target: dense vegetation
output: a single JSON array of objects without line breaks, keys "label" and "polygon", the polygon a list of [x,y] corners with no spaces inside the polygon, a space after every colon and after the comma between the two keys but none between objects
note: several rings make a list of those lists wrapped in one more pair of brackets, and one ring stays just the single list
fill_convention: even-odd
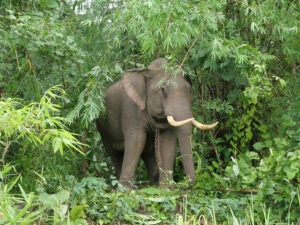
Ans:
[{"label": "dense vegetation", "polygon": [[[0,224],[262,224],[300,224],[300,210],[300,113],[300,3],[296,0],[225,0],[221,1],[187,0],[157,0],[137,1],[107,0],[9,0],[0,2]],[[128,193],[114,192],[117,182],[113,175],[110,160],[104,152],[100,138],[95,128],[94,119],[104,114],[103,93],[106,87],[119,78],[126,69],[145,66],[156,57],[168,57],[172,63],[185,69],[191,77],[194,91],[193,110],[199,121],[211,122],[217,120],[221,123],[215,131],[206,132],[193,131],[194,158],[197,171],[197,182],[194,188],[187,191],[182,188],[174,190],[163,190],[153,187],[146,187]],[[181,187],[185,184],[179,157],[176,163],[176,179]],[[137,182],[146,180],[142,164],[137,175]]]}]

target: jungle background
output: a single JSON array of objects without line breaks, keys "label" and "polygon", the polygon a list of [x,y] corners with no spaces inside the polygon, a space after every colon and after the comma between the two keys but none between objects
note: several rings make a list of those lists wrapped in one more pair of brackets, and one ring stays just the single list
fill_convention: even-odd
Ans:
[{"label": "jungle background", "polygon": [[[300,224],[300,123],[300,31],[300,2],[296,0],[149,0],[142,1],[101,0],[1,0],[0,5],[0,165],[0,224],[253,224]],[[171,190],[147,186],[145,171],[142,164],[139,168],[136,178],[139,189],[124,193],[115,191],[118,182],[114,176],[110,160],[105,153],[94,120],[104,114],[103,100],[104,90],[121,76],[128,69],[145,66],[157,57],[168,57],[171,63],[184,68],[191,78],[193,85],[193,110],[198,120],[207,123],[219,121],[217,129],[207,132],[193,130],[192,142],[197,176],[196,185],[190,190],[183,189],[186,183],[179,156],[176,161],[175,178],[179,188]]]}]

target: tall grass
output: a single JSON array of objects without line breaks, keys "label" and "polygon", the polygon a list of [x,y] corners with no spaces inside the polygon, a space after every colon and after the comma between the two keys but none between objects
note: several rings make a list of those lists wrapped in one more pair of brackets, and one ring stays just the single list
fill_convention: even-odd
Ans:
[{"label": "tall grass", "polygon": [[287,213],[288,219],[287,221],[278,222],[274,222],[274,218],[276,218],[275,212],[273,213],[272,209],[262,202],[259,209],[255,208],[253,195],[244,210],[244,215],[237,214],[229,205],[228,208],[224,208],[224,210],[230,210],[225,221],[218,217],[218,215],[214,207],[213,200],[211,207],[207,208],[208,214],[204,214],[196,216],[194,215],[190,215],[188,211],[189,211],[187,204],[186,204],[188,200],[186,196],[184,197],[183,206],[183,214],[176,214],[176,225],[221,225],[219,224],[228,225],[300,225],[300,214],[298,221],[291,221],[290,217],[290,213],[294,207],[300,207],[300,193],[299,188],[295,196],[297,197],[298,205],[294,206],[293,207],[292,203],[294,199],[292,197],[289,209]]}]

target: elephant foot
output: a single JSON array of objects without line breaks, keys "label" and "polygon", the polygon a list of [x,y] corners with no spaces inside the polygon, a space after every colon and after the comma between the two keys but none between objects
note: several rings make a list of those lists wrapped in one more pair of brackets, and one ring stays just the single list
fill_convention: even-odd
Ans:
[{"label": "elephant foot", "polygon": [[159,183],[159,187],[165,189],[176,189],[177,187],[176,183],[172,180],[167,181],[169,182],[161,182]]},{"label": "elephant foot", "polygon": [[177,188],[175,184],[160,184],[159,187],[163,189],[172,189],[172,190]]},{"label": "elephant foot", "polygon": [[188,190],[192,189],[195,184],[195,179],[187,179],[183,181],[178,184],[178,187],[183,190]]},{"label": "elephant foot", "polygon": [[159,180],[159,187],[162,188],[174,189],[176,188],[176,184],[173,179],[173,171],[169,170],[164,170],[160,169]]},{"label": "elephant foot", "polygon": [[116,190],[119,192],[128,192],[137,188],[133,183],[132,181],[123,182],[125,181],[118,183]]},{"label": "elephant foot", "polygon": [[156,185],[160,184],[159,183],[159,176],[157,173],[157,175],[150,177],[149,181],[151,186]]}]

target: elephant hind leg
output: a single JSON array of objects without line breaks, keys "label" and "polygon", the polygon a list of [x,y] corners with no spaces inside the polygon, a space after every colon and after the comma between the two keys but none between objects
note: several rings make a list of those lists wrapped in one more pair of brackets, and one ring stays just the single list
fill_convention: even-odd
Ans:
[{"label": "elephant hind leg", "polygon": [[123,154],[124,156],[123,152],[111,152],[110,155],[111,156],[115,171],[116,178],[119,179],[121,174],[122,165],[123,159]]},{"label": "elephant hind leg", "polygon": [[124,154],[121,172],[120,178],[119,180],[122,185],[126,187],[131,189],[135,187],[134,184],[134,178],[137,167],[143,151],[145,144],[146,139],[146,135],[143,129],[143,128],[138,129],[136,128],[132,129],[134,128],[128,129],[124,128],[125,132],[124,136],[125,144]]},{"label": "elephant hind leg", "polygon": [[[102,139],[103,144],[106,151],[111,158],[114,166],[116,178],[119,179],[121,174],[122,165],[124,153],[121,151],[116,151],[111,142],[112,142],[111,136],[109,135],[108,135],[107,131],[106,126],[103,125],[99,119],[97,122],[97,127]],[[124,148],[121,144],[121,149],[122,147],[124,152]]]},{"label": "elephant hind leg", "polygon": [[153,153],[147,153],[142,155],[142,158],[145,164],[147,171],[150,183],[151,184],[158,184],[159,178],[159,173],[157,165],[155,155],[154,150],[153,148]]}]

